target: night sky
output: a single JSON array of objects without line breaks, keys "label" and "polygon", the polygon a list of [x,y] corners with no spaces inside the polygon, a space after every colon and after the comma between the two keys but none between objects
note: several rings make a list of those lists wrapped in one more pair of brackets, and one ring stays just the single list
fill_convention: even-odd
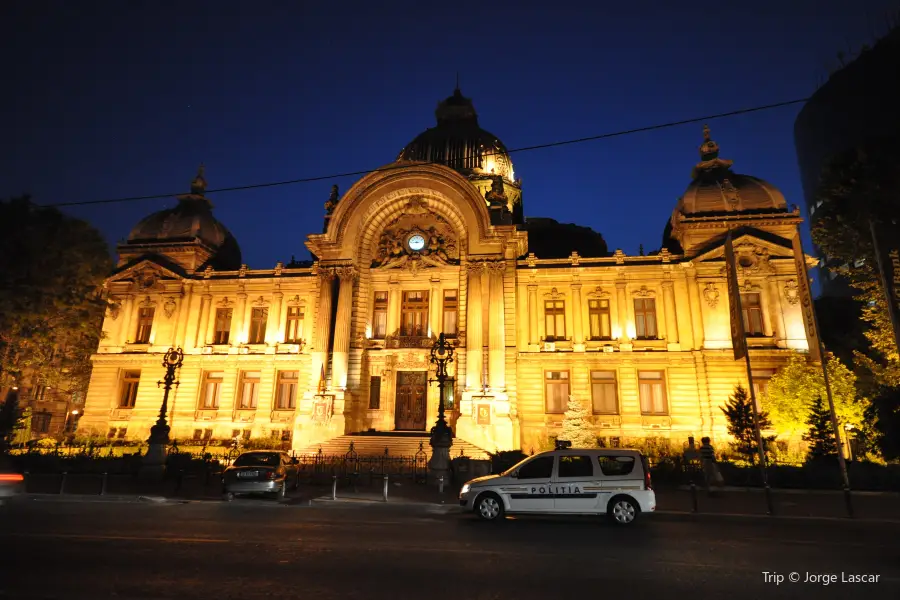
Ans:
[{"label": "night sky", "polygon": [[[28,192],[40,204],[186,192],[200,162],[205,162],[210,189],[371,169],[392,162],[404,145],[433,123],[436,103],[452,93],[458,71],[463,94],[473,99],[481,126],[499,137],[509,149],[657,124],[809,96],[837,63],[836,53],[868,43],[886,30],[885,11],[898,8],[896,0],[757,0],[737,8],[730,2],[437,2],[95,1],[4,0],[0,9],[1,64],[4,83],[0,101],[4,142],[0,148],[0,199]],[[523,184],[525,213],[593,227],[604,235],[610,248],[632,253],[659,248],[663,228],[686,185],[702,139],[702,123],[615,138],[510,155]],[[324,203],[334,182],[345,192],[358,177],[212,195],[216,215],[234,233],[251,268],[271,268],[277,260],[308,259],[304,237],[321,230]],[[737,172],[758,176],[780,187],[790,204],[803,204],[792,131],[799,105],[709,122],[713,136]],[[170,198],[64,209],[94,223],[114,245],[147,213],[175,204]]]}]

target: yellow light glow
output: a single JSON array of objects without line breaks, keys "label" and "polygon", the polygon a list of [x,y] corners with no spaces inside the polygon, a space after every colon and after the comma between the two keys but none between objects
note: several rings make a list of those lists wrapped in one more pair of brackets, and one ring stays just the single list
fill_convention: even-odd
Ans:
[{"label": "yellow light glow", "polygon": [[612,327],[611,331],[613,339],[617,340],[621,338],[621,333],[622,335],[621,328],[617,325]]},{"label": "yellow light glow", "polygon": [[626,327],[627,332],[629,338],[634,339],[636,336],[636,331],[635,327],[633,323],[628,323]]}]

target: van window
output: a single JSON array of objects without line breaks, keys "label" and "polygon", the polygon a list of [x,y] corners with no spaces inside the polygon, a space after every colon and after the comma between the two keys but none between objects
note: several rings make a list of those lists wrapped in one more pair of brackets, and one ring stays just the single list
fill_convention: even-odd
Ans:
[{"label": "van window", "polygon": [[621,476],[630,474],[634,470],[635,458],[632,456],[598,455],[598,462],[604,475],[609,476]]},{"label": "van window", "polygon": [[560,478],[567,477],[572,477],[593,478],[593,468],[590,456],[574,456],[566,455],[559,457],[558,475]]},{"label": "van window", "polygon": [[539,457],[526,464],[519,469],[518,476],[519,479],[528,479],[549,478],[552,472],[554,456],[545,456]]}]

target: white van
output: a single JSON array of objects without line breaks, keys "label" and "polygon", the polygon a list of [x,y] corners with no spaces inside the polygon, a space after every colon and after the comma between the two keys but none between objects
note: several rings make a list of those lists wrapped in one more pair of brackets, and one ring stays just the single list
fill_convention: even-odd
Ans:
[{"label": "white van", "polygon": [[615,523],[624,525],[632,523],[641,513],[653,512],[656,508],[656,497],[651,485],[649,466],[644,456],[638,450],[616,449],[578,449],[566,448],[541,453],[527,458],[500,474],[476,478],[463,485],[459,495],[460,505],[487,521],[501,519],[505,513],[556,514],[606,514]]}]

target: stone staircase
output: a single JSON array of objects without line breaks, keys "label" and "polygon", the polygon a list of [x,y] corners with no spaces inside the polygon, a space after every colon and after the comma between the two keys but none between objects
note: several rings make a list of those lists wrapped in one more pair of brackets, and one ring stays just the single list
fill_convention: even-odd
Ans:
[{"label": "stone staircase", "polygon": [[[430,457],[431,449],[429,442],[429,435],[423,432],[375,432],[343,435],[332,439],[308,446],[300,451],[301,454],[317,454],[321,448],[321,454],[333,456],[348,454],[352,443],[354,451],[360,456],[384,456],[387,449],[387,456],[400,457],[414,456],[421,448]],[[473,459],[486,460],[490,458],[486,451],[458,438],[454,438],[450,453],[451,458],[456,458],[462,454]]]}]

